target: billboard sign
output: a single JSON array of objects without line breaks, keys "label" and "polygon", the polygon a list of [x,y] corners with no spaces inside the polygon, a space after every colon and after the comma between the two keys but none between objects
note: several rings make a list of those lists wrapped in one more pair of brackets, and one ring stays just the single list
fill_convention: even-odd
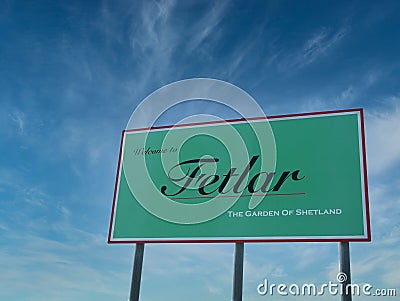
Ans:
[{"label": "billboard sign", "polygon": [[[176,125],[123,131],[121,144],[108,239],[110,243],[160,242],[208,242],[327,241],[371,241],[370,230],[363,116],[362,109],[310,113]],[[261,139],[259,133],[264,131],[273,133]]]}]

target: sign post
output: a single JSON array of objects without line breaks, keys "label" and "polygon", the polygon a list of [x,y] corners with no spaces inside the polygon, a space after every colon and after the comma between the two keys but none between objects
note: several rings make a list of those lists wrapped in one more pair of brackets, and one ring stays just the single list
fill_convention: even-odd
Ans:
[{"label": "sign post", "polygon": [[339,281],[344,280],[341,284],[343,289],[341,296],[341,300],[344,301],[352,301],[351,280],[350,263],[350,259],[349,242],[345,241],[343,242],[339,242],[339,274],[341,279],[338,279]]},{"label": "sign post", "polygon": [[138,301],[139,299],[140,288],[143,262],[144,250],[144,243],[136,243],[134,259],[131,284],[130,296],[129,301]]},{"label": "sign post", "polygon": [[237,242],[236,244],[235,242],[234,264],[233,288],[233,301],[242,301],[243,278],[243,274],[244,252],[244,243],[242,242]]}]

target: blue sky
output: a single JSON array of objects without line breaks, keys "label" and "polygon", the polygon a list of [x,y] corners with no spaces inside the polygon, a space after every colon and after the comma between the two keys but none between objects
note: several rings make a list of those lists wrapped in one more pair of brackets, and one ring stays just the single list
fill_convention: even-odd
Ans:
[{"label": "blue sky", "polygon": [[[366,115],[367,157],[373,242],[369,243],[351,243],[353,281],[361,283],[369,282],[375,287],[400,289],[400,141],[400,3],[395,1],[56,1],[9,1],[0,2],[0,148],[2,155],[0,159],[0,300],[126,300],[128,296],[134,246],[106,244],[121,132],[125,127],[132,112],[145,96],[166,84],[183,79],[197,77],[217,78],[235,84],[253,96],[268,115],[363,107]],[[231,300],[233,244],[146,245],[141,300]],[[245,245],[244,300],[262,300],[255,288],[265,277],[274,282],[298,283],[335,280],[338,262],[337,243],[260,243]],[[205,106],[191,103],[173,111],[159,123],[170,124],[192,114],[205,113],[231,119],[233,113],[214,105]],[[267,297],[271,300],[304,299],[300,297]],[[326,296],[323,300],[339,300]]]}]

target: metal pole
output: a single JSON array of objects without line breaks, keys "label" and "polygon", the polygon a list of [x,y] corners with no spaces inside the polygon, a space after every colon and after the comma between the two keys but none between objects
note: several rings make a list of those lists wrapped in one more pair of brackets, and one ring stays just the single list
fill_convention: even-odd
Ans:
[{"label": "metal pole", "polygon": [[350,263],[350,259],[349,242],[339,242],[339,273],[337,281],[341,282],[342,288],[341,301],[352,301],[351,282]]},{"label": "metal pole", "polygon": [[244,250],[244,243],[242,242],[236,242],[235,245],[234,269],[233,284],[233,301],[242,301],[243,276],[243,272]]},{"label": "metal pole", "polygon": [[138,301],[139,299],[140,286],[141,282],[142,267],[143,263],[144,247],[144,243],[136,243],[135,251],[133,268],[131,285],[130,296],[129,301]]}]

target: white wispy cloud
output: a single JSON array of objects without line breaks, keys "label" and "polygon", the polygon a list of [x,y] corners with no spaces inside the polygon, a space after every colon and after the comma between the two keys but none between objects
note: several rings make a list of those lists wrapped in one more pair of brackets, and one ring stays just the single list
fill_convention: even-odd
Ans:
[{"label": "white wispy cloud", "polygon": [[46,199],[48,199],[48,196],[41,190],[36,187],[31,187],[29,188],[25,188],[23,191],[23,201],[24,201],[29,204],[41,207],[46,207]]},{"label": "white wispy cloud", "polygon": [[303,66],[311,63],[315,61],[318,57],[324,53],[334,45],[340,41],[347,33],[347,27],[342,27],[337,31],[332,33],[328,29],[324,28],[314,34],[310,39],[306,41],[301,52],[298,62],[299,66]]},{"label": "white wispy cloud", "polygon": [[[145,248],[144,268],[142,277],[143,299],[145,295],[150,299],[159,299],[172,298],[176,300],[185,300],[184,296],[191,296],[191,299],[196,300],[201,297],[203,299],[208,296],[217,296],[224,299],[230,296],[231,290],[233,255],[233,244],[165,244],[159,245],[147,244]],[[154,283],[159,283],[159,289],[154,291]],[[179,290],[176,288],[179,282]]]},{"label": "white wispy cloud", "polygon": [[274,269],[271,274],[272,277],[283,277],[287,276],[287,273],[286,273],[284,268],[282,267],[278,267]]},{"label": "white wispy cloud", "polygon": [[[28,292],[30,296],[28,300],[44,300],[42,299],[70,300],[74,296],[73,292],[78,290],[85,294],[90,295],[94,293],[106,295],[121,299],[128,294],[124,292],[121,282],[128,284],[128,275],[114,273],[106,273],[102,272],[98,269],[72,257],[66,258],[65,255],[51,251],[42,250],[40,253],[34,252],[28,252],[20,254],[9,254],[5,252],[0,252],[2,258],[0,264],[8,273],[2,273],[1,279],[3,287],[7,287],[6,293],[16,296],[22,291]],[[37,294],[39,288],[45,288],[44,290],[40,290],[40,294]],[[46,246],[50,249],[50,244]]]},{"label": "white wispy cloud", "polygon": [[208,13],[203,15],[197,22],[193,32],[194,33],[192,37],[189,41],[187,45],[187,49],[186,49],[189,53],[201,47],[203,43],[211,34],[215,34],[215,30],[222,21],[230,1],[222,0],[224,1],[215,1],[212,7]]},{"label": "white wispy cloud", "polygon": [[[231,82],[237,82],[239,78],[243,77],[243,75],[247,73],[252,66],[254,66],[254,62],[257,62],[257,68],[261,67],[260,66],[259,62],[263,60],[262,57],[266,55],[263,50],[263,46],[261,42],[265,39],[269,39],[269,48],[273,48],[276,42],[276,38],[272,36],[271,37],[266,33],[268,26],[268,19],[264,20],[257,28],[247,34],[246,37],[238,41],[232,48],[230,52],[226,54],[229,58],[229,60],[222,70],[222,78],[226,78]],[[274,51],[274,54],[267,58],[266,66],[269,66],[279,54]],[[252,85],[257,85],[257,82],[262,81],[264,77],[257,78],[252,81]]]},{"label": "white wispy cloud", "polygon": [[357,87],[356,89],[351,83],[347,87],[343,88],[335,89],[334,93],[326,91],[318,91],[318,94],[311,95],[306,97],[301,101],[299,103],[299,112],[312,112],[330,110],[334,110],[351,108],[354,103],[358,100],[357,96],[359,95],[360,91]]},{"label": "white wispy cloud", "polygon": [[63,228],[55,229],[57,233],[54,239],[35,234],[30,234],[32,230],[24,232],[6,227],[1,235],[0,262],[1,269],[8,272],[0,274],[0,280],[6,289],[2,291],[2,296],[17,296],[22,290],[29,295],[29,300],[41,300],[45,299],[70,300],[74,295],[74,291],[78,290],[89,299],[94,293],[101,295],[100,300],[113,299],[121,299],[127,296],[130,279],[129,269],[123,269],[131,264],[131,254],[126,247],[113,248],[106,245],[104,235],[99,240],[99,234],[86,232],[73,226],[65,221]]},{"label": "white wispy cloud", "polygon": [[400,262],[400,257],[397,251],[398,245],[392,245],[390,249],[386,246],[378,244],[374,246],[369,245],[364,250],[371,249],[363,252],[363,256],[352,258],[352,269],[355,271],[354,276],[354,281],[361,282],[374,281],[376,285],[382,285],[387,287],[399,285],[400,275],[392,268],[395,266],[399,266]]},{"label": "white wispy cloud", "polygon": [[368,111],[366,118],[366,138],[367,146],[368,168],[369,172],[373,175],[377,175],[388,169],[394,168],[396,166],[400,163],[400,112],[400,97],[391,97],[389,100],[390,105],[385,107],[387,109],[378,109],[374,111]]},{"label": "white wispy cloud", "polygon": [[129,39],[132,50],[132,57],[137,67],[139,73],[135,74],[133,79],[135,83],[136,90],[143,91],[150,81],[155,80],[161,81],[164,75],[171,72],[172,57],[179,41],[179,37],[171,25],[170,15],[175,5],[175,1],[146,1],[139,7],[139,11],[134,11],[132,17],[131,30]]},{"label": "white wispy cloud", "polygon": [[221,294],[223,290],[223,288],[211,285],[209,285],[208,288],[208,290],[211,294],[216,295],[221,295]]},{"label": "white wispy cloud", "polygon": [[[149,245],[146,248],[146,255],[153,259],[152,261],[148,263],[148,273],[156,275],[168,275],[172,277],[184,274],[199,274],[208,275],[218,271],[229,271],[233,258],[233,245],[215,244],[170,244],[161,246],[153,245]],[[219,273],[216,274],[224,275],[223,277],[226,281],[225,274],[227,273]]]},{"label": "white wispy cloud", "polygon": [[[338,84],[332,85],[318,89],[302,99],[298,102],[300,106],[299,112],[307,112],[327,110],[344,109],[351,108],[355,105],[359,106],[366,97],[369,97],[370,90],[374,88],[382,78],[390,72],[382,67],[371,67],[355,79]],[[396,107],[396,101],[391,100],[383,100],[382,103],[390,103]],[[367,113],[369,111],[367,107]]]},{"label": "white wispy cloud", "polygon": [[9,226],[8,228],[5,224],[1,223],[0,224],[0,230],[5,231],[9,231]]},{"label": "white wispy cloud", "polygon": [[17,128],[17,132],[22,135],[25,134],[26,121],[26,117],[24,113],[21,111],[17,110],[12,113],[10,113],[10,117],[11,121],[15,124]]},{"label": "white wispy cloud", "polygon": [[328,259],[333,249],[335,249],[330,243],[326,243],[324,244],[295,244],[290,247],[296,259],[296,265],[295,267],[299,270],[304,270],[308,266],[312,265],[317,257],[319,261],[323,261]]},{"label": "white wispy cloud", "polygon": [[301,69],[313,63],[329,52],[333,47],[339,44],[339,43],[349,32],[348,26],[343,26],[336,30],[324,27],[323,27],[312,33],[308,39],[304,41],[302,46],[298,49],[281,54],[279,65],[279,69],[284,72],[292,72],[295,70]]},{"label": "white wispy cloud", "polygon": [[400,180],[394,180],[389,182],[377,183],[374,181],[370,180],[369,190],[371,215],[372,233],[373,239],[382,243],[388,244],[393,243],[400,243],[399,236],[399,231],[400,223],[397,218],[400,206],[400,198],[399,194]]},{"label": "white wispy cloud", "polygon": [[261,280],[271,275],[275,270],[279,268],[280,263],[270,262],[265,262],[261,263],[261,262],[257,260],[245,258],[244,267],[244,272],[246,276],[247,276],[246,281],[253,283],[256,283]]},{"label": "white wispy cloud", "polygon": [[[170,50],[169,44],[165,43],[169,37],[168,31],[168,21],[171,9],[174,7],[174,1],[153,1],[151,2],[145,2],[141,8],[139,16],[141,21],[140,30],[135,31],[134,28],[131,37],[131,44],[133,51],[140,50],[141,53],[146,55],[157,53],[165,52]],[[139,25],[136,22],[135,25]],[[157,48],[153,47],[157,46]]]}]

